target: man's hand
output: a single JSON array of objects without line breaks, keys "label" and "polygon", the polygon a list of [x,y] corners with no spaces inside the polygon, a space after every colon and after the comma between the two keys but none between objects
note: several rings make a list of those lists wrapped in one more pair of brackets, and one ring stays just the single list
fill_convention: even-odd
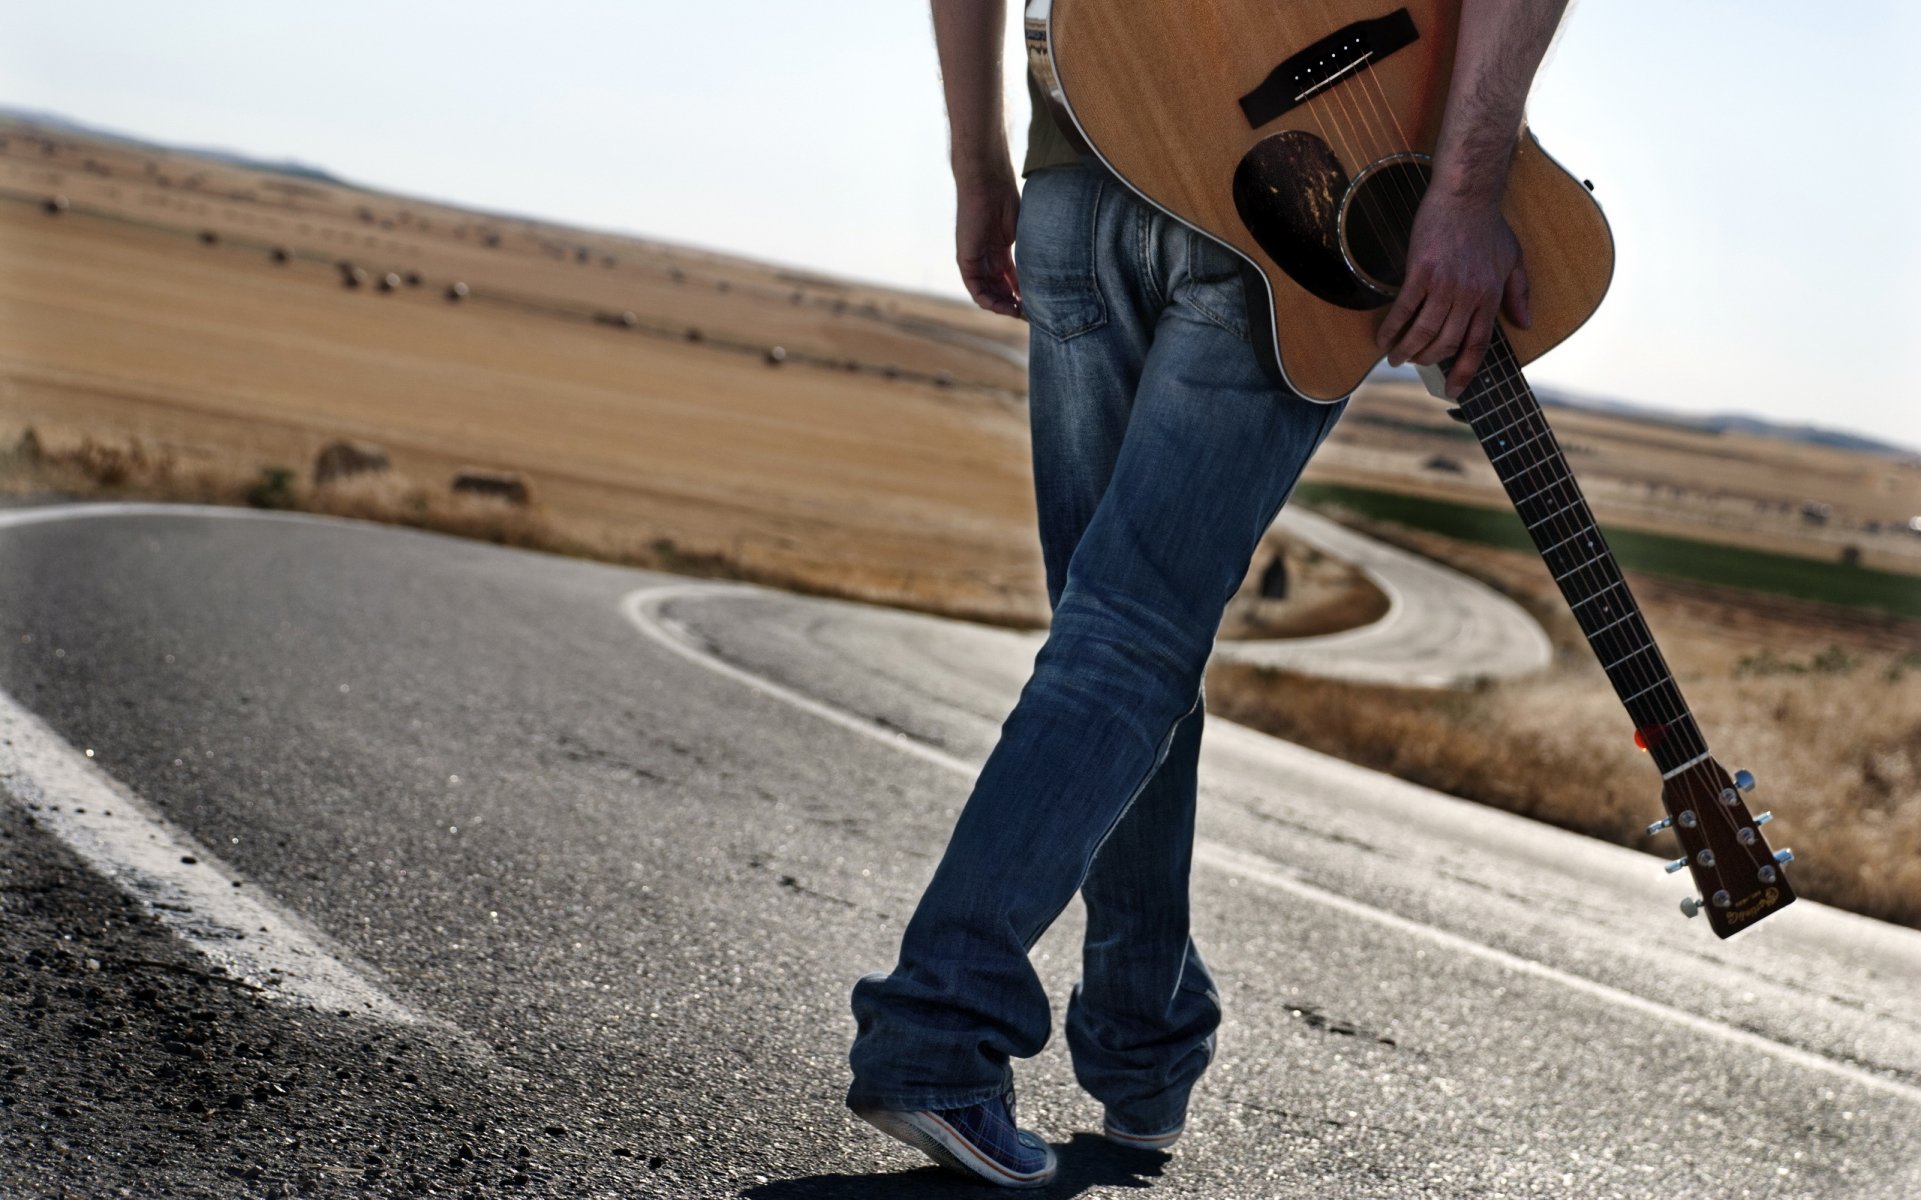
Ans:
[{"label": "man's hand", "polygon": [[1412,230],[1405,281],[1377,336],[1378,347],[1396,367],[1407,360],[1428,366],[1452,358],[1445,390],[1456,399],[1478,372],[1501,312],[1522,329],[1529,325],[1528,285],[1517,240],[1501,214],[1501,202],[1527,93],[1569,0],[1462,0],[1461,21],[1448,102],[1433,160],[1430,185],[1418,209]]},{"label": "man's hand", "polygon": [[980,180],[957,182],[956,242],[959,271],[969,293],[980,308],[1017,319],[1023,316],[1012,250],[1015,236],[1020,197],[1010,169],[1006,174]]},{"label": "man's hand", "polygon": [[1418,209],[1411,236],[1405,281],[1377,336],[1377,344],[1395,367],[1406,361],[1428,366],[1453,358],[1447,378],[1447,395],[1456,399],[1478,371],[1493,334],[1498,311],[1523,329],[1530,324],[1527,281],[1518,242],[1495,203],[1461,199],[1431,188]]}]

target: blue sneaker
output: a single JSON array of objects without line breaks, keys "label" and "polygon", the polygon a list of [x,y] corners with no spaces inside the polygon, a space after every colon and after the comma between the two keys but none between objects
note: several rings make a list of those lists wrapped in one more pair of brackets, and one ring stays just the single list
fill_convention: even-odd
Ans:
[{"label": "blue sneaker", "polygon": [[905,1111],[874,1108],[854,1108],[854,1114],[883,1132],[919,1150],[943,1166],[974,1179],[1007,1188],[1036,1188],[1046,1185],[1057,1172],[1055,1151],[1036,1135],[1016,1128],[1013,1094],[1011,1090],[999,1098],[955,1109]]}]

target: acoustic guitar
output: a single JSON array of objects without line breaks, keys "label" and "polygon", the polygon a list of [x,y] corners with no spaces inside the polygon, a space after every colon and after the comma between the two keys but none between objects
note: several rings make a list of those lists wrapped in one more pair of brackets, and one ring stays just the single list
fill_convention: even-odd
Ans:
[{"label": "acoustic guitar", "polygon": [[[1258,352],[1277,378],[1310,400],[1332,402],[1352,393],[1381,358],[1374,335],[1399,282],[1414,214],[1426,186],[1452,74],[1460,0],[1035,0],[1027,6],[1030,66],[1066,130],[1148,203],[1223,245],[1242,260]],[[1771,850],[1761,830],[1772,814],[1751,815],[1743,797],[1754,785],[1748,772],[1729,773],[1713,758],[1521,369],[1574,332],[1598,308],[1613,271],[1612,236],[1590,189],[1547,156],[1525,128],[1514,145],[1502,210],[1522,246],[1530,280],[1532,326],[1499,325],[1481,370],[1449,413],[1473,430],[1663,780],[1664,816],[1646,832],[1674,831],[1684,853],[1667,870],[1688,870],[1700,893],[1680,905],[1724,938],[1751,927],[1796,898],[1783,869],[1793,853]],[[1439,372],[1423,372],[1438,394]]]}]

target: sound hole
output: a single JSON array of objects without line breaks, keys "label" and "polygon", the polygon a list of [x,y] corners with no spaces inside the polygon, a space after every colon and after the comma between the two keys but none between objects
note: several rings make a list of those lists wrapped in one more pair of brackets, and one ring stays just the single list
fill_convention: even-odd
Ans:
[{"label": "sound hole", "polygon": [[1429,164],[1425,156],[1411,156],[1379,162],[1362,173],[1348,190],[1341,207],[1341,238],[1350,266],[1366,285],[1383,295],[1394,295],[1404,278],[1409,235],[1416,210],[1429,182]]}]

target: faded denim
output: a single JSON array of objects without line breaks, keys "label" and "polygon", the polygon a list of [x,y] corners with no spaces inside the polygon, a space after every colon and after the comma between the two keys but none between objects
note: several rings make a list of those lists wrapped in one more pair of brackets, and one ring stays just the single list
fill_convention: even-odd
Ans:
[{"label": "faded denim", "polygon": [[1182,1121],[1189,1091],[1210,1062],[1221,1014],[1217,989],[1189,934],[1188,893],[1204,706],[1200,680],[1227,602],[1245,578],[1254,549],[1345,405],[1318,405],[1270,384],[1253,354],[1236,259],[1148,206],[1097,165],[1038,170],[1023,192],[1016,246],[1023,300],[1031,324],[1030,413],[1040,532],[1053,625],[903,938],[898,966],[855,985],[852,1105],[907,1109],[959,1107],[998,1096],[1011,1085],[1010,1059],[1036,1055],[1049,1038],[1050,1006],[1027,953],[1079,890],[1088,911],[1081,980],[1070,1000],[1065,1028],[1077,1078],[1125,1132],[1158,1133]]}]

